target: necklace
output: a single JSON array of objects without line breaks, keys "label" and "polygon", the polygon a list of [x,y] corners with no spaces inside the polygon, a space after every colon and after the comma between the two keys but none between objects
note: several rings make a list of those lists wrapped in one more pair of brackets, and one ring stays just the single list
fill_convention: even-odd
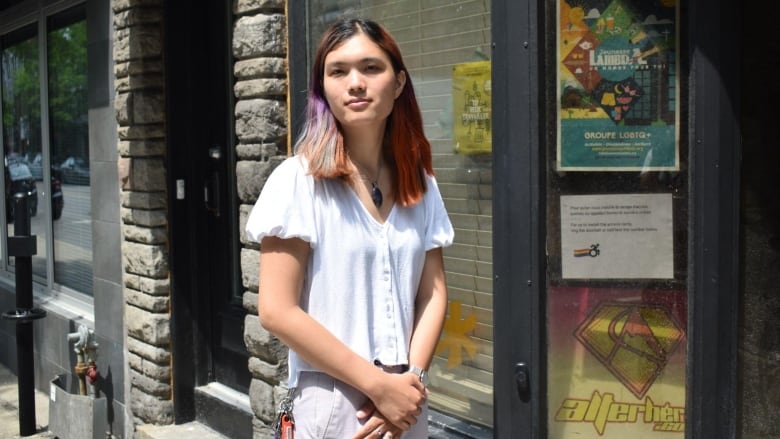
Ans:
[{"label": "necklace", "polygon": [[[368,181],[371,185],[371,198],[374,204],[378,208],[380,208],[383,202],[383,194],[381,190],[378,185],[378,181],[381,174],[381,169],[382,167],[380,163],[377,173],[376,179],[372,180],[365,177],[364,173],[360,172],[362,178]],[[362,167],[358,166],[358,170],[362,171]]]}]

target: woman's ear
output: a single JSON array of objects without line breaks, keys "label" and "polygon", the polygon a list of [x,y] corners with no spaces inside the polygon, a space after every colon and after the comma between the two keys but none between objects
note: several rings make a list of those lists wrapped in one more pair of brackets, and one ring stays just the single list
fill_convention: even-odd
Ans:
[{"label": "woman's ear", "polygon": [[404,88],[407,79],[406,76],[406,72],[402,70],[396,75],[396,79],[397,85],[395,93],[395,98],[397,99],[400,95]]}]

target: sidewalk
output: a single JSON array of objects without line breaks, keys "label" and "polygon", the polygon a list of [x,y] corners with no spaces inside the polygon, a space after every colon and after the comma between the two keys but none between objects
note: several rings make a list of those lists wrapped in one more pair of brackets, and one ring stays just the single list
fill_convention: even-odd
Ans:
[{"label": "sidewalk", "polygon": [[[19,433],[18,404],[18,392],[17,377],[7,368],[0,363],[0,439],[5,439],[20,438]],[[35,397],[37,433],[30,436],[25,436],[25,438],[53,438],[53,435],[48,431],[49,413],[49,404],[47,395],[37,390]]]}]

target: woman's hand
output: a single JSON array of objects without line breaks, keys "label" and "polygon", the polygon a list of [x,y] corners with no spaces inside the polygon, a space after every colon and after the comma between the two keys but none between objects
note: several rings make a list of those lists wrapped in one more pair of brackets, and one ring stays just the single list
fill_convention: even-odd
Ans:
[{"label": "woman's hand", "polygon": [[369,399],[357,413],[357,417],[361,422],[365,421],[363,426],[353,437],[353,439],[376,439],[380,438],[391,439],[400,439],[403,431],[399,428],[388,421],[376,408],[373,402]]},{"label": "woman's hand", "polygon": [[383,373],[381,382],[369,396],[376,408],[387,421],[404,431],[409,430],[417,421],[417,417],[421,412],[426,399],[426,389],[417,376],[407,373],[401,374]]}]

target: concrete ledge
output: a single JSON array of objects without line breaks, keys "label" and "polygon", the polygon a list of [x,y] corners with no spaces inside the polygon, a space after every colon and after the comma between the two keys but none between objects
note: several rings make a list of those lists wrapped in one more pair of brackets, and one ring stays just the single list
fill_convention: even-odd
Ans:
[{"label": "concrete ledge", "polygon": [[220,434],[197,422],[185,423],[187,424],[161,426],[155,425],[143,425],[137,426],[136,430],[135,439],[178,439],[187,438],[210,439],[227,439],[227,437]]}]

